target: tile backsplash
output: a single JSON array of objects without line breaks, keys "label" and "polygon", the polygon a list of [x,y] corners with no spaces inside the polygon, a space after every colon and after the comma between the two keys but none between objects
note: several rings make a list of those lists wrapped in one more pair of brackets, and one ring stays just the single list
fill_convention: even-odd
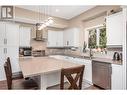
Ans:
[{"label": "tile backsplash", "polygon": [[[122,53],[122,51],[120,50],[114,51],[116,50],[107,50],[107,53],[103,52],[95,52],[93,53],[93,57],[107,58],[112,59],[113,59],[114,52]],[[66,49],[64,53],[65,54],[69,54],[83,56],[90,56],[89,51],[88,49],[84,54],[81,50],[77,49],[76,51],[68,50]]]},{"label": "tile backsplash", "polygon": [[47,55],[52,54],[63,54],[65,50],[66,49],[50,49],[45,46],[47,46],[47,42],[37,41],[32,39],[31,41],[31,45],[33,50],[45,50],[45,54]]},{"label": "tile backsplash", "polygon": [[[46,47],[47,43],[48,42],[37,41],[33,40],[31,41],[31,45],[34,51],[35,50],[45,50],[45,54],[48,55],[56,54],[60,55],[58,54],[72,55],[85,56],[89,56],[90,54],[89,55],[89,50],[88,50],[84,53],[83,53],[81,48],[79,48],[74,51],[75,50],[60,48],[62,49],[50,49]],[[108,50],[107,51],[106,55],[103,51],[103,53],[101,52],[94,52],[93,55],[94,57],[107,58],[112,59],[115,51],[119,52],[120,53],[123,51],[119,50],[110,50],[112,49]]]}]

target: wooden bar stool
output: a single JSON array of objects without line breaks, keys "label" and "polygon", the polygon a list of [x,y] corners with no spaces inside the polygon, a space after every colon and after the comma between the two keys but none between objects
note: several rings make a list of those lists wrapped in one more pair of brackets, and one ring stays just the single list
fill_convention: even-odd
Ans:
[{"label": "wooden bar stool", "polygon": [[[19,74],[13,74],[11,71],[12,78],[13,79],[22,79],[23,77],[23,76],[22,72],[19,72]],[[7,57],[8,66],[10,70],[12,71],[11,63],[10,58],[11,57]]]},{"label": "wooden bar stool", "polygon": [[86,65],[83,65],[81,66],[70,68],[63,68],[61,71],[61,76],[60,89],[64,89],[64,75],[66,77],[70,85],[69,88],[66,89],[81,89],[82,87],[83,74],[85,66]]},{"label": "wooden bar stool", "polygon": [[[13,82],[12,76],[12,72],[9,66],[9,62],[5,62],[4,67],[6,76],[8,89],[38,89],[38,87],[37,83],[33,80],[32,79],[30,80],[25,80],[21,79],[23,80],[19,79],[21,80],[17,83],[15,85]],[[17,78],[17,80],[18,80],[18,79]]]}]

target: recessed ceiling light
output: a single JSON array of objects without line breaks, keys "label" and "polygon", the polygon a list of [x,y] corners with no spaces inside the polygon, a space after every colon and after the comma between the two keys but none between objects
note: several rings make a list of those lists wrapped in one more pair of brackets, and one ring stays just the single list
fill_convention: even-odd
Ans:
[{"label": "recessed ceiling light", "polygon": [[56,12],[59,12],[59,9],[55,9]]}]

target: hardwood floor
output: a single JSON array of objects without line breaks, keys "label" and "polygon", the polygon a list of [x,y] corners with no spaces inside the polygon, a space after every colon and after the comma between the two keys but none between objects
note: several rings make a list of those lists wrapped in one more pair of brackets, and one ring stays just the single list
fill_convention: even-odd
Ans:
[{"label": "hardwood floor", "polygon": [[[82,87],[83,90],[101,90],[101,88],[92,85],[90,85],[83,82]],[[7,83],[6,83],[6,80],[3,81],[0,81],[0,90],[7,90]],[[55,85],[55,86],[49,87],[47,88],[48,90],[59,90],[59,85]],[[20,81],[22,81],[23,79],[14,80],[13,82],[14,82],[14,84],[19,84]],[[86,87],[86,85],[89,87]],[[19,86],[21,86],[20,84]],[[18,89],[19,87],[17,87]],[[14,90],[16,89],[16,88]],[[22,88],[22,87],[21,87]],[[22,90],[22,89],[21,90]]]}]

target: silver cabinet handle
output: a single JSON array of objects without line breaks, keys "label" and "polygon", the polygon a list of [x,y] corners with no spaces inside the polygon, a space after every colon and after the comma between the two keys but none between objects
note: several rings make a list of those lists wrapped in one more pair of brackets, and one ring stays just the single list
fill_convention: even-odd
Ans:
[{"label": "silver cabinet handle", "polygon": [[8,44],[7,43],[7,39],[5,37],[4,39],[4,45]]},{"label": "silver cabinet handle", "polygon": [[7,48],[4,48],[4,54],[7,54]]}]

